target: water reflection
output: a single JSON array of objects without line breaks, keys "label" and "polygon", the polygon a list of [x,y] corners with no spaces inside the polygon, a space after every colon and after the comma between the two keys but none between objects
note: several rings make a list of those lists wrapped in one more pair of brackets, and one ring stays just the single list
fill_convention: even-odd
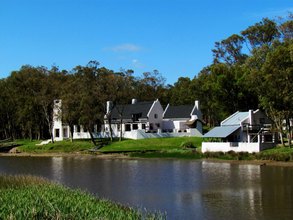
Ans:
[{"label": "water reflection", "polygon": [[52,177],[53,179],[58,182],[62,182],[62,179],[64,175],[63,168],[63,157],[52,157],[52,165],[51,163]]},{"label": "water reflection", "polygon": [[293,212],[293,192],[292,188],[293,174],[293,169],[288,167],[275,167],[227,163],[221,163],[202,161],[174,160],[102,160],[94,158],[84,157],[20,158],[0,157],[0,172],[14,174],[26,174],[41,175],[74,188],[81,188],[101,197],[105,197],[115,201],[133,206],[144,207],[150,210],[159,210],[168,212],[168,219],[291,219]]}]

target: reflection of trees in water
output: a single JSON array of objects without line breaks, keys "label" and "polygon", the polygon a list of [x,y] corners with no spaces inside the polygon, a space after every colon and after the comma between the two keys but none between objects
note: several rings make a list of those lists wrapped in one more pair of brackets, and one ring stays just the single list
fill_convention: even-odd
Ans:
[{"label": "reflection of trees in water", "polygon": [[205,188],[201,193],[201,199],[206,211],[205,216],[209,216],[212,219],[258,219],[262,214],[261,200],[262,194],[260,182],[260,167],[255,165],[224,163],[203,162],[203,177],[205,180]]},{"label": "reflection of trees in water", "polygon": [[293,213],[293,171],[292,167],[282,167],[266,166],[262,166],[261,169],[262,202],[264,219],[292,219]]}]

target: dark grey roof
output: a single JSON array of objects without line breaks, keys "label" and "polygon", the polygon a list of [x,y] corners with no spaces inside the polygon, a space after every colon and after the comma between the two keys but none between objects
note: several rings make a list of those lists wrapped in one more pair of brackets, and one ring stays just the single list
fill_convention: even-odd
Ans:
[{"label": "dark grey roof", "polygon": [[150,109],[153,104],[153,102],[138,102],[134,104],[118,105],[116,105],[112,111],[111,118],[114,119],[120,119],[120,115],[122,112],[122,119],[132,119],[133,117],[133,115],[139,115],[139,118],[147,118],[147,115]]},{"label": "dark grey roof", "polygon": [[164,115],[164,118],[190,118],[192,110],[195,107],[192,105],[181,105],[179,106],[169,106],[166,111]]}]

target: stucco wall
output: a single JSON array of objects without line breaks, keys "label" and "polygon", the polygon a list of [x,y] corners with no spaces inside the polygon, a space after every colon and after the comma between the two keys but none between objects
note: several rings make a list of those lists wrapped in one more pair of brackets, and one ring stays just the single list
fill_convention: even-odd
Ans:
[{"label": "stucco wall", "polygon": [[249,143],[241,142],[237,143],[225,142],[203,142],[202,145],[202,151],[203,153],[208,152],[227,152],[231,151],[240,152],[250,152],[248,153],[259,152],[260,150],[260,144],[258,143]]},{"label": "stucco wall", "polygon": [[[162,129],[163,112],[164,112],[162,107],[159,101],[157,99],[153,104],[153,105],[148,113],[148,122],[153,125],[153,130]],[[156,114],[156,118],[155,116]]]}]

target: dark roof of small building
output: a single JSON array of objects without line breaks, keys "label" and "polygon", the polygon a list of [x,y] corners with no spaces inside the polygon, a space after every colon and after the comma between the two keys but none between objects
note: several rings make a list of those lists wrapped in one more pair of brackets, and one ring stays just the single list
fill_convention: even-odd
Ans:
[{"label": "dark roof of small building", "polygon": [[118,105],[116,105],[112,111],[111,118],[114,119],[120,119],[120,115],[122,112],[122,119],[132,119],[133,117],[133,115],[139,115],[139,118],[147,118],[147,115],[149,111],[153,104],[153,102],[138,102],[134,104]]},{"label": "dark roof of small building", "polygon": [[178,106],[168,106],[168,107],[164,115],[164,118],[190,118],[191,116],[192,111],[194,107],[193,105],[182,105]]}]

